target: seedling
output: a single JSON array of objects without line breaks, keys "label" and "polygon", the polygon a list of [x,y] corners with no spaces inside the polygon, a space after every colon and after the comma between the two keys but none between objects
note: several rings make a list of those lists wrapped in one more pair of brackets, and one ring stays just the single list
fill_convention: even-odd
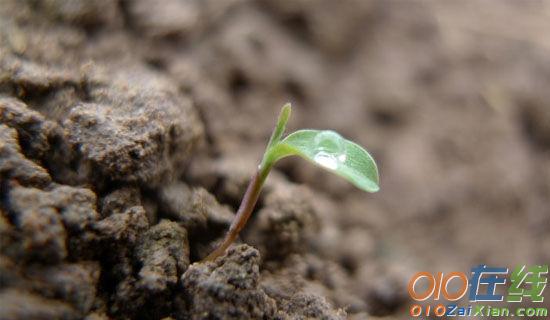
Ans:
[{"label": "seedling", "polygon": [[275,128],[272,134],[260,165],[251,179],[235,217],[223,241],[216,250],[211,253],[205,260],[213,260],[224,253],[236,238],[241,230],[245,225],[251,214],[259,196],[262,187],[273,165],[279,160],[285,157],[294,155],[299,156],[323,168],[344,178],[360,189],[369,192],[375,192],[379,190],[379,180],[377,167],[375,161],[367,151],[355,143],[344,138],[336,132],[329,130],[299,130],[290,134],[282,139],[286,125],[291,113],[291,104],[286,104],[281,111]]}]

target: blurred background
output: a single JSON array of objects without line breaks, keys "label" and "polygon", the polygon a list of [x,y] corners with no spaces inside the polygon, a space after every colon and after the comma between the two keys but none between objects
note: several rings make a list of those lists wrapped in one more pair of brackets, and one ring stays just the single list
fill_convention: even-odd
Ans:
[{"label": "blurred background", "polygon": [[[550,1],[494,1],[276,0],[186,1],[178,0],[64,1],[49,0],[10,5],[20,16],[27,9],[59,24],[54,28],[37,23],[36,29],[47,35],[39,51],[24,54],[30,59],[62,64],[107,61],[121,67],[130,61],[169,78],[195,105],[206,132],[196,158],[184,178],[206,187],[220,202],[236,206],[210,187],[200,175],[202,165],[210,161],[227,163],[231,169],[251,173],[260,157],[282,104],[292,101],[293,113],[287,130],[306,128],[332,129],[366,147],[378,162],[381,180],[381,191],[372,195],[361,192],[348,183],[298,159],[286,159],[276,167],[283,179],[308,186],[320,211],[322,228],[310,239],[325,258],[337,263],[347,278],[345,289],[365,302],[355,312],[366,310],[372,314],[408,318],[407,282],[416,271],[469,272],[472,267],[483,263],[497,268],[549,263],[550,255]],[[17,50],[17,32],[13,32],[4,40]]]}]

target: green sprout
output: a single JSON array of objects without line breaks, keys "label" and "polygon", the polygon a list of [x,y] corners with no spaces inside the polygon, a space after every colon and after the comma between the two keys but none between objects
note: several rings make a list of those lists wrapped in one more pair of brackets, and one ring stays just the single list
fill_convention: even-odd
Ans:
[{"label": "green sprout", "polygon": [[205,260],[213,260],[224,253],[236,238],[241,230],[245,225],[253,210],[263,185],[273,165],[280,159],[294,155],[299,156],[323,168],[344,178],[360,189],[369,192],[375,192],[379,190],[379,180],[377,166],[371,155],[364,149],[355,143],[344,138],[336,132],[329,130],[299,130],[290,134],[282,139],[286,125],[291,113],[291,106],[288,102],[281,110],[276,126],[271,136],[262,160],[250,182],[234,219],[223,241],[218,248],[205,258]]}]

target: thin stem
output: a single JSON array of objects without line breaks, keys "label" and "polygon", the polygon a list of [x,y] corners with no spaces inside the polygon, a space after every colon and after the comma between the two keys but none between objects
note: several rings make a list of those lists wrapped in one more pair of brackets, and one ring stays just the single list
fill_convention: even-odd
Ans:
[{"label": "thin stem", "polygon": [[223,254],[226,250],[234,241],[237,237],[239,233],[245,225],[252,213],[261,191],[264,182],[272,166],[270,164],[264,168],[259,168],[253,176],[250,181],[242,201],[229,229],[225,236],[223,242],[219,245],[217,249],[207,256],[204,260],[207,261],[211,261]]},{"label": "thin stem", "polygon": [[213,260],[223,254],[228,247],[234,242],[241,230],[246,224],[253,211],[255,205],[257,201],[263,185],[274,163],[277,159],[273,157],[272,152],[275,146],[279,143],[281,138],[284,133],[286,124],[291,114],[291,106],[288,102],[282,109],[279,115],[277,123],[271,136],[262,161],[258,169],[251,179],[236,215],[222,243],[209,255],[204,260],[206,261]]}]

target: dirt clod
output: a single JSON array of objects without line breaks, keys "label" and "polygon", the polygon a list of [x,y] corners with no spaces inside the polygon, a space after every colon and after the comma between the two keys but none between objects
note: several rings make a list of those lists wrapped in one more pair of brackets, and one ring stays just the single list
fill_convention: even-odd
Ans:
[{"label": "dirt clod", "polygon": [[178,275],[183,273],[189,265],[189,247],[186,230],[173,221],[163,220],[144,233],[136,249],[136,258],[142,265],[139,275],[140,280],[138,286],[142,286],[146,288],[150,291],[162,291],[167,289],[167,286],[175,286],[178,281]]},{"label": "dirt clod", "polygon": [[261,319],[274,317],[276,309],[276,304],[259,286],[259,264],[260,258],[258,250],[246,245],[241,245],[229,249],[226,256],[205,264],[192,264],[182,277],[182,282],[189,300],[190,309],[193,319],[213,318],[224,319]]}]

